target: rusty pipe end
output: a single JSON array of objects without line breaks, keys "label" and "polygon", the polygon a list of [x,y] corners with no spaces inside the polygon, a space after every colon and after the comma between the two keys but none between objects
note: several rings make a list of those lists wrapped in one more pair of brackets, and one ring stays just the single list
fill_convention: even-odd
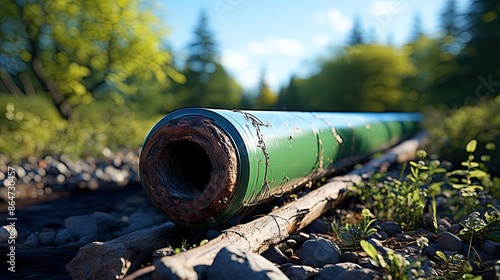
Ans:
[{"label": "rusty pipe end", "polygon": [[155,126],[146,139],[140,158],[140,170],[141,182],[145,191],[154,205],[171,220],[189,224],[211,222],[220,212],[225,209],[235,194],[236,190],[238,165],[237,154],[233,143],[228,135],[210,119],[199,117],[185,116],[170,120],[161,121]]}]

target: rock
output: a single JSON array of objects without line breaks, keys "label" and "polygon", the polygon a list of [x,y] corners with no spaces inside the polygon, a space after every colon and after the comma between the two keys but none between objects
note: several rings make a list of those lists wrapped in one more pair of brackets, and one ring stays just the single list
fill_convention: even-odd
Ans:
[{"label": "rock", "polygon": [[483,251],[488,254],[491,255],[496,256],[500,255],[500,243],[489,239],[486,239],[483,244],[482,247]]},{"label": "rock", "polygon": [[26,246],[30,246],[33,247],[38,246],[40,242],[39,241],[38,237],[34,234],[30,234],[23,244]]},{"label": "rock", "polygon": [[283,271],[286,276],[291,280],[305,280],[310,279],[315,276],[318,272],[319,270],[315,268],[309,266],[301,265],[291,265],[293,266],[289,266]]},{"label": "rock", "polygon": [[437,244],[435,243],[430,243],[424,250],[424,254],[427,256],[431,258],[436,256],[436,253],[439,249]]},{"label": "rock", "polygon": [[402,232],[402,229],[400,225],[394,222],[382,222],[384,223],[380,223],[379,225],[383,231],[385,231],[389,236],[393,236]]},{"label": "rock", "polygon": [[344,263],[339,263],[335,265],[343,268],[346,270],[360,269],[363,268],[359,265],[354,263],[346,262],[342,262]]},{"label": "rock", "polygon": [[376,232],[372,234],[369,236],[367,237],[370,238],[376,239],[382,241],[389,239],[389,235],[384,231],[379,231],[381,232]]},{"label": "rock", "polygon": [[290,261],[281,251],[281,250],[275,247],[272,247],[262,253],[261,255],[267,259],[268,260],[276,264],[281,265],[287,263],[291,262]]},{"label": "rock", "polygon": [[343,262],[358,263],[358,259],[359,257],[357,253],[355,252],[347,251],[342,253],[340,260]]},{"label": "rock", "polygon": [[[81,247],[77,255],[67,264],[66,269],[72,279],[122,279],[129,270],[133,271],[140,268],[143,264],[150,261],[152,254],[156,249],[168,247],[171,244],[176,244],[180,242],[182,233],[173,223],[168,222],[146,229],[135,231],[112,240],[104,242],[94,242]],[[167,269],[162,268],[160,273],[167,273]]]},{"label": "rock", "polygon": [[434,269],[433,264],[433,262],[429,260],[425,260],[422,266],[422,268],[425,273],[426,278],[429,278],[433,276],[438,276],[438,272]]},{"label": "rock", "polygon": [[12,235],[14,239],[17,239],[18,235],[17,229],[14,227],[9,226],[11,225],[5,225],[0,228],[0,243],[7,243],[9,239],[11,236]]},{"label": "rock", "polygon": [[76,216],[70,216],[65,219],[65,225],[75,239],[80,239],[87,236],[98,236],[103,233],[110,232],[116,227],[118,223],[116,219],[112,216],[106,213],[100,212],[95,212],[95,213]]},{"label": "rock", "polygon": [[450,229],[452,225],[448,220],[442,218],[438,220],[438,226],[440,225],[444,227],[447,231],[448,230]]},{"label": "rock", "polygon": [[207,280],[216,279],[236,279],[240,280],[251,279],[286,279],[286,275],[273,264],[260,255],[250,252],[241,252],[231,246],[223,247],[216,256],[212,265],[206,270],[206,274],[205,276]]},{"label": "rock", "polygon": [[67,229],[66,228],[59,230],[59,231],[56,235],[54,240],[54,244],[58,246],[62,246],[67,244],[68,243],[73,241],[73,238],[71,232]]},{"label": "rock", "polygon": [[403,233],[400,233],[396,235],[396,238],[398,242],[409,242],[413,241],[413,238],[412,237],[408,235]]},{"label": "rock", "polygon": [[349,270],[337,264],[335,265],[326,265],[316,276],[313,280],[348,280],[352,279],[361,280],[368,280],[377,279],[378,274],[379,273],[371,269],[365,268],[357,268]]},{"label": "rock", "polygon": [[449,232],[445,231],[439,233],[439,244],[440,248],[444,250],[455,251],[462,251],[464,247],[464,243],[459,237]]},{"label": "rock", "polygon": [[56,234],[54,231],[43,231],[38,233],[38,238],[41,246],[47,246],[53,244]]},{"label": "rock", "polygon": [[463,227],[459,224],[452,224],[450,228],[449,229],[450,232],[454,234],[458,234],[462,228]]},{"label": "rock", "polygon": [[208,230],[206,234],[206,238],[209,240],[213,239],[217,237],[221,234],[221,232],[216,230],[211,229],[209,230]]},{"label": "rock", "polygon": [[421,250],[419,247],[415,246],[403,246],[401,250],[401,254],[402,253],[405,255],[419,255]]},{"label": "rock", "polygon": [[327,223],[320,217],[321,218],[319,218],[315,220],[303,229],[303,232],[308,233],[316,233],[327,234],[329,233],[330,225]]},{"label": "rock", "polygon": [[304,242],[299,253],[299,257],[302,264],[318,268],[320,268],[328,264],[335,264],[339,262],[340,258],[341,251],[337,244],[327,239],[321,238],[305,241]]},{"label": "rock", "polygon": [[151,227],[157,224],[154,214],[146,213],[133,213],[129,218],[129,225],[123,229],[119,230],[114,236],[118,236],[129,233],[134,231],[143,229]]}]

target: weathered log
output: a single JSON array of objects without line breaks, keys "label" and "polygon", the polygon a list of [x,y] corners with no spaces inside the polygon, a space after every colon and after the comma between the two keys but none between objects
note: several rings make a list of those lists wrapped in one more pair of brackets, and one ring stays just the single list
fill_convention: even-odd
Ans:
[{"label": "weathered log", "polygon": [[172,221],[178,225],[194,228],[210,228],[222,223],[251,207],[324,177],[330,177],[334,172],[374,153],[392,146],[418,132],[422,115],[414,113],[331,113],[309,112],[247,111],[216,110],[197,108],[188,108],[171,113],[157,123],[146,138],[140,157],[141,182],[152,203]]},{"label": "weathered log", "polygon": [[179,243],[184,231],[170,222],[166,222],[146,229],[135,231],[112,240],[104,242],[93,242],[82,247],[76,257],[67,264],[66,268],[71,278],[77,280],[100,279],[122,279],[129,270],[134,271],[151,259],[153,251],[170,245]]},{"label": "weathered log", "polygon": [[[346,195],[349,188],[354,184],[382,169],[386,168],[389,164],[408,160],[414,156],[418,148],[425,139],[425,133],[419,133],[412,138],[389,150],[380,157],[369,162],[359,169],[355,170],[344,176],[335,177],[319,188],[296,200],[281,207],[262,217],[245,224],[238,225],[224,231],[221,235],[204,245],[173,256],[164,257],[154,262],[154,269],[150,267],[144,269],[144,273],[151,273],[151,279],[197,279],[203,275],[207,267],[211,265],[216,254],[224,247],[231,245],[240,250],[261,253],[271,246],[276,244],[298,230],[302,229],[340,201]],[[133,277],[138,277],[142,273],[134,273]]]}]

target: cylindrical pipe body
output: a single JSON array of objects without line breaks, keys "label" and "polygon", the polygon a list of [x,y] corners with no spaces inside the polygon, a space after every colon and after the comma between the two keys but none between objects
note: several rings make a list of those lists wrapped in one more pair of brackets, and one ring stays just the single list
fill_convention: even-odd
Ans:
[{"label": "cylindrical pipe body", "polygon": [[416,113],[324,113],[265,111],[240,111],[189,108],[176,111],[166,116],[153,127],[145,140],[140,159],[141,182],[152,203],[171,220],[182,226],[204,228],[217,225],[240,213],[245,209],[324,177],[375,152],[391,146],[416,133],[422,116]]}]

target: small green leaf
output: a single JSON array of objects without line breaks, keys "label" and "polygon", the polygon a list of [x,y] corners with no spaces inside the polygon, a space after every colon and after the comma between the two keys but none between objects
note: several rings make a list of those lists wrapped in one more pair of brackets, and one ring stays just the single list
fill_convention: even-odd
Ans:
[{"label": "small green leaf", "polygon": [[436,251],[436,257],[437,257],[442,260],[445,261],[447,261],[447,259],[444,253],[440,251]]},{"label": "small green leaf", "polygon": [[481,170],[474,170],[470,172],[470,176],[476,178],[481,178],[489,174]]},{"label": "small green leaf", "polygon": [[361,240],[360,243],[360,245],[364,251],[368,254],[368,256],[374,260],[377,260],[378,253],[376,249],[373,245],[368,242],[364,240]]},{"label": "small green leaf", "polygon": [[466,150],[468,153],[472,153],[475,152],[475,151],[477,147],[477,141],[476,139],[472,139],[466,146]]},{"label": "small green leaf", "polygon": [[468,171],[466,170],[455,170],[451,172],[450,171],[450,175],[453,175],[464,176],[468,174]]},{"label": "small green leaf", "polygon": [[495,143],[487,143],[485,146],[486,150],[495,150],[496,146],[495,147]]}]

